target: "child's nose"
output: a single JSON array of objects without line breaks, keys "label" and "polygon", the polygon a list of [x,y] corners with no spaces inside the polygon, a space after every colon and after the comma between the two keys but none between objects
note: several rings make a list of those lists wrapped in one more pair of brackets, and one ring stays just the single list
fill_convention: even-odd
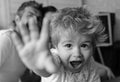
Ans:
[{"label": "child's nose", "polygon": [[74,51],[74,57],[81,57],[82,55],[81,50],[78,48],[77,47]]}]

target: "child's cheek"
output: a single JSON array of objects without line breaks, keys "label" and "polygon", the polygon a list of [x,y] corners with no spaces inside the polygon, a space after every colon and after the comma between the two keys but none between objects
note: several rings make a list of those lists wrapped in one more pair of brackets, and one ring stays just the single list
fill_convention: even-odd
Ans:
[{"label": "child's cheek", "polygon": [[83,55],[85,60],[87,61],[91,56],[92,56],[93,52],[92,50],[87,50],[89,51],[85,51]]}]

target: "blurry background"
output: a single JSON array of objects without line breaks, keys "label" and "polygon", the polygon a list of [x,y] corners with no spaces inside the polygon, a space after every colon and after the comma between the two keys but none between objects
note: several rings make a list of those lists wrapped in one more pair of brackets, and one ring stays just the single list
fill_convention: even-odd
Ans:
[{"label": "blurry background", "polygon": [[[116,19],[114,20],[118,20],[116,22],[117,24],[114,29],[115,33],[114,31],[115,35],[114,33],[114,40],[120,40],[120,36],[119,38],[120,33],[119,30],[120,32],[120,27],[118,22],[120,21],[120,0],[34,0],[40,3],[42,3],[46,6],[47,5],[53,5],[58,8],[61,8],[69,6],[71,7],[75,7],[79,6],[78,7],[85,4],[86,6],[87,4],[89,8],[92,12],[96,13],[101,12],[112,12],[116,14]],[[16,11],[21,4],[22,3],[25,1],[30,1],[28,0],[0,0],[0,28],[10,28],[8,27],[7,27],[10,22],[13,18],[14,16]]]}]

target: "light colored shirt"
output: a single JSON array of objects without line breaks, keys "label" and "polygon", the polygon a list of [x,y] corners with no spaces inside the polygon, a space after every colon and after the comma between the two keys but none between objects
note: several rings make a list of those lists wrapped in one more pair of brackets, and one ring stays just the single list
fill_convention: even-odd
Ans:
[{"label": "light colored shirt", "polygon": [[11,29],[7,29],[9,30],[0,30],[0,82],[18,82],[18,81],[20,77],[24,72],[26,68],[25,67],[23,63],[21,61],[19,57],[16,49],[11,38],[11,33],[12,33]]},{"label": "light colored shirt", "polygon": [[61,67],[60,71],[55,74],[53,74],[49,77],[41,77],[42,79],[41,78],[42,81],[40,82],[100,82],[100,78],[99,75],[96,74],[96,69],[94,69],[95,67],[93,58],[91,58],[90,62],[87,63],[79,73],[73,73],[64,69],[64,67]]}]

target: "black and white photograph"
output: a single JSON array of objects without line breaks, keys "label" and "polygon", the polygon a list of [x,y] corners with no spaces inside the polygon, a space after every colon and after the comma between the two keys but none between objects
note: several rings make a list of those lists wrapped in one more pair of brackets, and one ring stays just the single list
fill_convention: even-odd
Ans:
[{"label": "black and white photograph", "polygon": [[120,0],[0,0],[0,82],[120,82]]}]

